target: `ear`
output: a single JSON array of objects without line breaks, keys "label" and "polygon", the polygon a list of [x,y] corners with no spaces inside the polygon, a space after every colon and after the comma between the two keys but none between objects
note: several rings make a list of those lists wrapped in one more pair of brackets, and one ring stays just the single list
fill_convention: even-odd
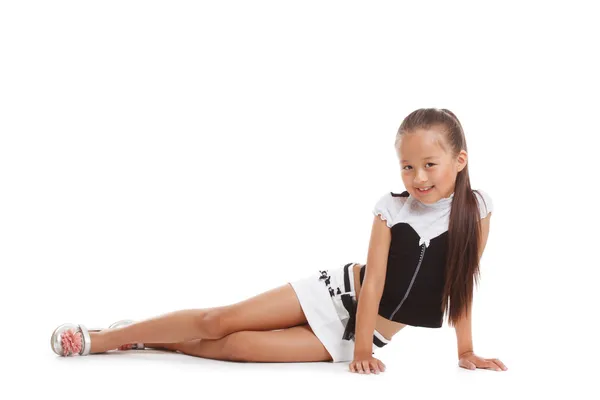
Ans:
[{"label": "ear", "polygon": [[458,155],[456,159],[456,163],[458,171],[459,172],[461,171],[466,167],[468,159],[468,155],[466,151],[465,150],[461,150]]}]

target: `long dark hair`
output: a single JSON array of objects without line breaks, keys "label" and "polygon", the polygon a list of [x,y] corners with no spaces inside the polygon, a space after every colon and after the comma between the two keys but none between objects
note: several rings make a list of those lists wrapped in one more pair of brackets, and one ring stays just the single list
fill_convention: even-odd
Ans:
[{"label": "long dark hair", "polygon": [[[467,164],[457,175],[449,220],[445,277],[445,284],[441,309],[448,317],[449,326],[455,326],[459,319],[467,312],[472,300],[474,285],[478,284],[480,272],[479,267],[480,231],[480,214],[475,192],[471,187]],[[402,136],[417,129],[423,129],[427,130],[433,127],[438,128],[445,137],[445,142],[441,144],[455,158],[461,150],[467,151],[467,144],[462,126],[455,114],[446,109],[424,108],[413,112],[404,119],[399,128],[396,138],[396,148]]]}]

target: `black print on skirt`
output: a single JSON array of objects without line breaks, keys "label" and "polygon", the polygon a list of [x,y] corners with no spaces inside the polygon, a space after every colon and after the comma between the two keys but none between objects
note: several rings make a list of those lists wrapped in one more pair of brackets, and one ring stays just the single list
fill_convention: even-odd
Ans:
[{"label": "black print on skirt", "polygon": [[354,340],[355,336],[355,326],[356,320],[357,304],[356,300],[352,298],[351,294],[343,294],[339,286],[334,290],[330,283],[331,279],[330,275],[328,274],[328,270],[319,270],[320,274],[319,280],[323,281],[327,287],[330,295],[332,297],[336,294],[342,294],[341,299],[344,306],[348,311],[350,317],[345,327],[343,338],[345,340]]},{"label": "black print on skirt", "polygon": [[341,294],[342,293],[339,287],[337,287],[337,291],[332,287],[330,283],[331,279],[330,275],[328,275],[328,270],[324,270],[324,271],[319,270],[319,271],[321,275],[318,279],[324,281],[324,282],[328,289],[330,296],[333,297],[337,292],[337,294]]},{"label": "black print on skirt", "polygon": [[[357,300],[353,297],[349,291],[351,286],[350,287],[349,279],[353,279],[353,275],[349,275],[351,270],[346,269],[353,263],[349,263],[344,266],[345,291],[343,294],[339,287],[335,288],[336,290],[331,286],[331,277],[328,273],[328,270],[319,271],[321,275],[319,280],[324,282],[327,287],[331,297],[332,297],[336,294],[341,295],[341,300],[344,307],[349,312],[349,318],[346,323],[342,339],[355,342],[357,305]],[[378,347],[382,347],[386,345],[373,334],[373,343]],[[373,351],[372,354],[376,354]]]}]

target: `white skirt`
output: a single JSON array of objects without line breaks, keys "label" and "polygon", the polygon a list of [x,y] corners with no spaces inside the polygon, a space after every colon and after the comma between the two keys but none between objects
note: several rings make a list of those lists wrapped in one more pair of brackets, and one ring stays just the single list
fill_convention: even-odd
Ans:
[{"label": "white skirt", "polygon": [[[293,282],[289,282],[295,291],[310,327],[332,357],[332,362],[343,362],[352,361],[354,357],[354,337],[350,340],[344,339],[343,335],[350,316],[349,312],[344,305],[341,296],[345,294],[351,296],[352,301],[356,301],[356,295],[354,289],[354,282],[352,268],[356,263],[349,263],[339,268],[320,271],[310,276]],[[373,353],[378,349],[391,342],[375,329],[373,337]]]}]

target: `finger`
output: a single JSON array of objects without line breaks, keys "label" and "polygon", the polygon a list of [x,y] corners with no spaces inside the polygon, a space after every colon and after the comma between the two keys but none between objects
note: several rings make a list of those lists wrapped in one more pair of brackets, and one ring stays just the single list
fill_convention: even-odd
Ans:
[{"label": "finger", "polygon": [[354,364],[356,374],[357,373],[362,373],[362,366],[360,362],[356,361]]},{"label": "finger", "polygon": [[478,363],[477,362],[477,367],[479,368],[497,370],[495,369],[499,369],[499,367],[493,362],[486,359],[485,359]]},{"label": "finger", "polygon": [[476,365],[472,362],[466,359],[461,359],[460,363],[458,364],[462,367],[466,369],[473,370],[477,369]]},{"label": "finger", "polygon": [[501,371],[500,365],[499,367],[493,360],[490,359],[486,360],[489,362],[489,369],[496,371]]},{"label": "finger", "polygon": [[507,370],[507,367],[498,359],[495,358],[491,360],[496,363],[502,370]]},{"label": "finger", "polygon": [[351,372],[355,372],[354,363],[355,362],[351,362],[349,365],[349,371]]},{"label": "finger", "polygon": [[385,372],[385,370],[386,368],[384,363],[378,360],[379,368],[382,371],[380,372]]},{"label": "finger", "polygon": [[496,371],[501,371],[502,369],[502,368],[498,363],[496,359],[488,359],[492,364],[493,362],[493,369]]},{"label": "finger", "polygon": [[372,361],[370,364],[370,369],[372,373],[378,374],[380,373],[379,366],[377,363],[377,361]]},{"label": "finger", "polygon": [[369,374],[370,374],[370,367],[368,361],[363,361],[362,363],[363,371],[364,373]]}]

